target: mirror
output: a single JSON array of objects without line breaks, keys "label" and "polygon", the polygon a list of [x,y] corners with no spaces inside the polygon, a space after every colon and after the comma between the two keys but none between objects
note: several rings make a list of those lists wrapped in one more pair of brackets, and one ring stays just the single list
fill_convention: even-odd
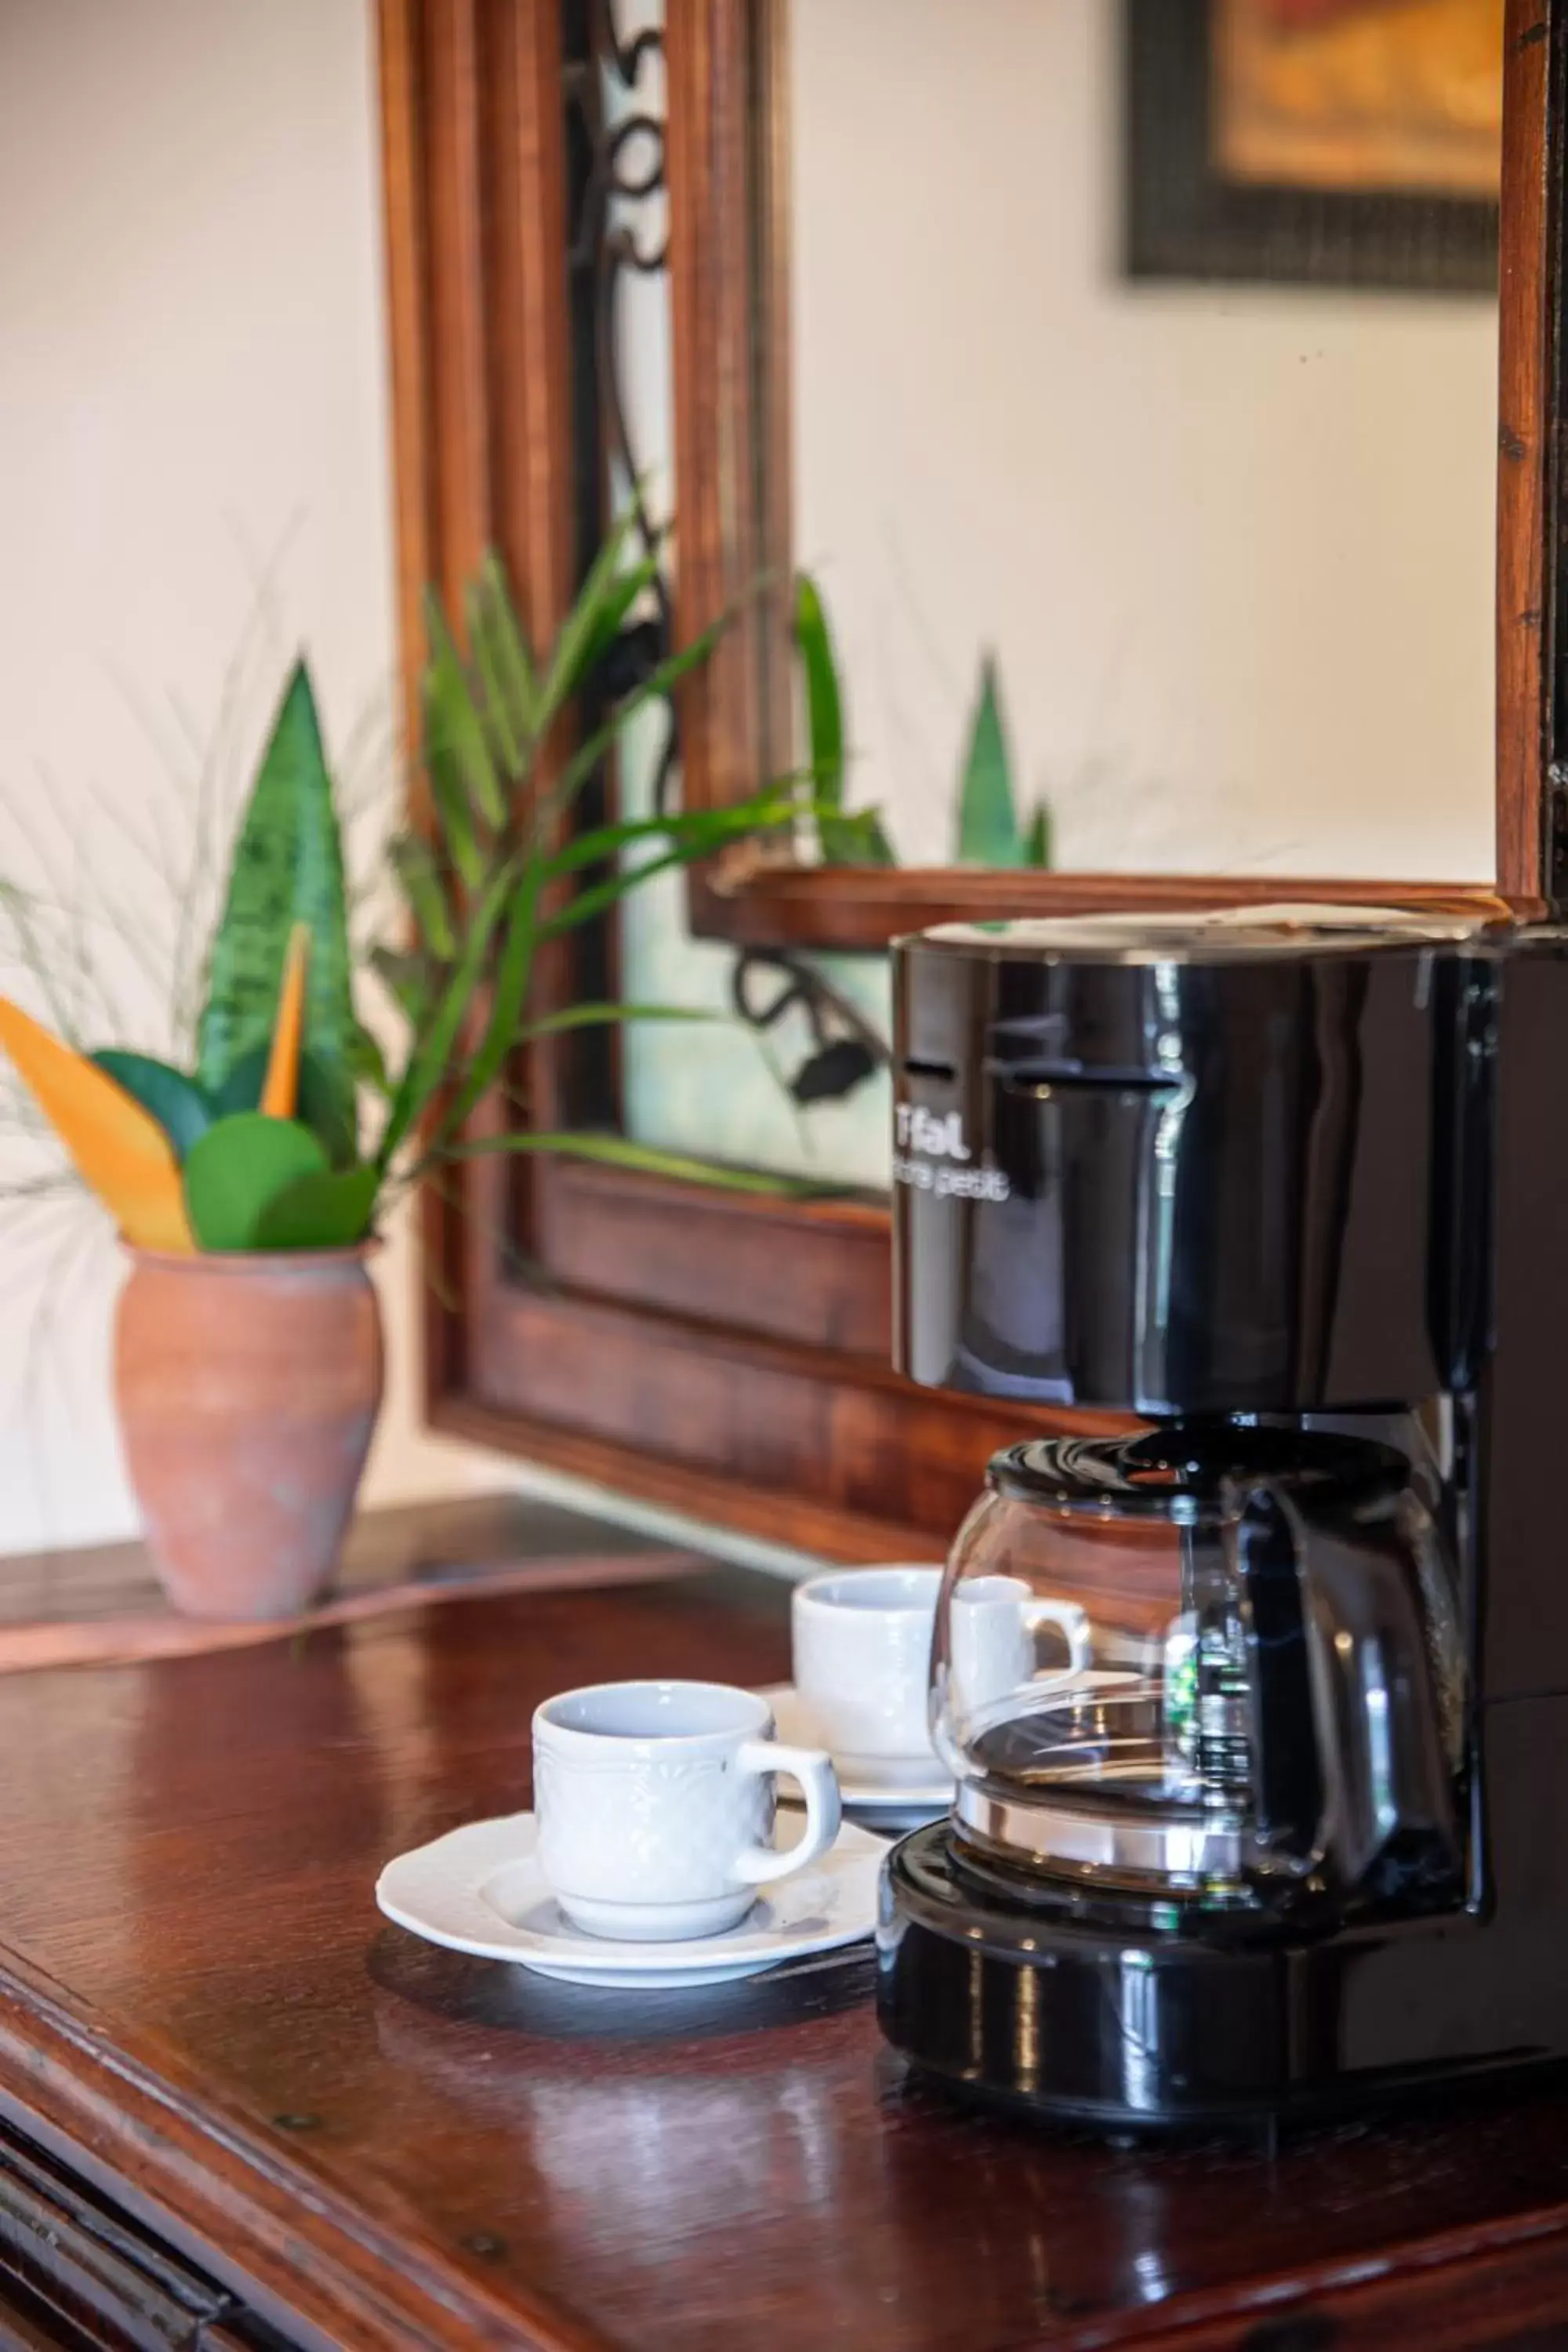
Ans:
[{"label": "mirror", "polygon": [[[849,804],[874,807],[900,866],[1023,862],[1043,849],[1058,869],[1488,880],[1495,872],[1493,673],[1497,390],[1496,224],[1503,0],[790,0],[782,35],[788,123],[787,383],[793,554],[821,589],[843,685]],[[1011,831],[998,819],[997,763],[1005,755],[1013,799]]]}]

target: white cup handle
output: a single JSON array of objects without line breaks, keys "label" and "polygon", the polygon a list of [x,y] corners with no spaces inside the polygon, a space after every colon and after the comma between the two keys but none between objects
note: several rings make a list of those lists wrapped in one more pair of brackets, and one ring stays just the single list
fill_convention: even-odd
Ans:
[{"label": "white cup handle", "polygon": [[1068,1601],[1042,1599],[1026,1603],[1024,1613],[1028,1631],[1031,1634],[1042,1625],[1055,1625],[1068,1642],[1069,1652],[1069,1673],[1079,1674],[1087,1668],[1092,1659],[1092,1638],[1089,1616],[1080,1605]]},{"label": "white cup handle", "polygon": [[739,1770],[758,1776],[786,1775],[798,1782],[805,1800],[807,1819],[803,1835],[784,1852],[762,1845],[749,1847],[737,1856],[733,1866],[737,1876],[745,1883],[756,1885],[781,1879],[798,1871],[832,1847],[840,1825],[840,1794],[831,1758],[824,1751],[788,1747],[773,1740],[760,1739],[743,1742],[736,1757]]}]

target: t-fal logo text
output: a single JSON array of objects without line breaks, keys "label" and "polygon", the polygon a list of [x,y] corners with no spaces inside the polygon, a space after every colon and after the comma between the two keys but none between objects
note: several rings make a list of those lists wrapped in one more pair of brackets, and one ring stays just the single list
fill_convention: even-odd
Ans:
[{"label": "t-fal logo text", "polygon": [[955,1109],[939,1117],[921,1107],[900,1102],[895,1105],[895,1148],[891,1160],[894,1182],[939,1198],[1004,1203],[1011,1195],[1006,1172],[984,1160],[977,1166],[963,1136],[961,1112]]},{"label": "t-fal logo text", "polygon": [[961,1111],[954,1109],[941,1118],[921,1107],[900,1102],[895,1106],[896,1148],[901,1152],[910,1151],[960,1162],[969,1162],[973,1156],[963,1139]]}]

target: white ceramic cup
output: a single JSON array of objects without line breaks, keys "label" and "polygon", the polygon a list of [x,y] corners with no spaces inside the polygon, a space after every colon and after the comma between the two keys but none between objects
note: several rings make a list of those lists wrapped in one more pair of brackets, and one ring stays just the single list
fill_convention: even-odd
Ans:
[{"label": "white ceramic cup", "polygon": [[[563,1913],[587,1933],[621,1940],[668,1941],[716,1934],[737,1924],[752,1906],[759,1885],[798,1872],[833,1844],[840,1823],[839,1796],[832,1762],[823,1751],[785,1747],[776,1741],[766,1701],[744,1690],[709,1683],[649,1680],[597,1685],[559,1695],[538,1707],[533,1719],[534,1796],[540,1866]],[[782,1853],[772,1846],[776,1775],[797,1780],[807,1809],[803,1836]]]},{"label": "white ceramic cup", "polygon": [[931,1761],[929,1708],[931,1636],[942,1569],[929,1566],[887,1565],[830,1573],[797,1586],[792,1600],[792,1631],[795,1684],[809,1716],[840,1764],[850,1768]]},{"label": "white ceramic cup", "polygon": [[1037,1674],[1036,1633],[1047,1625],[1060,1633],[1068,1649],[1067,1674],[1083,1673],[1092,1659],[1090,1623],[1083,1607],[1071,1601],[1036,1595],[1027,1581],[1009,1575],[996,1574],[958,1580],[947,1609],[952,1704],[961,1716],[973,1716],[1035,1680]]}]

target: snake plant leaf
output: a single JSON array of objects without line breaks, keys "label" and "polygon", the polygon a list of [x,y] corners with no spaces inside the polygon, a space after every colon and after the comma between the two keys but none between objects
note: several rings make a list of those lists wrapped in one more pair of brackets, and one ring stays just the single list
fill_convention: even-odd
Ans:
[{"label": "snake plant leaf", "polygon": [[346,1247],[367,1238],[381,1181],[374,1165],[361,1164],[326,1172],[313,1171],[301,1175],[267,1203],[257,1223],[256,1245],[266,1250],[317,1250]]},{"label": "snake plant leaf", "polygon": [[271,1118],[258,1111],[241,1111],[216,1120],[193,1148],[184,1165],[184,1193],[192,1228],[202,1249],[217,1252],[242,1251],[260,1247],[263,1214],[289,1187],[307,1175],[328,1173],[327,1154],[320,1140],[300,1122]]},{"label": "snake plant leaf", "polygon": [[[358,1121],[352,1094],[346,1096],[336,1074],[326,1069],[312,1053],[300,1055],[295,1116],[320,1139],[334,1169],[353,1163],[358,1157]],[[241,1059],[210,1104],[214,1118],[260,1108],[270,1049],[259,1046]]]},{"label": "snake plant leaf", "polygon": [[270,1041],[289,942],[296,923],[309,927],[312,944],[305,999],[304,1044],[352,1104],[352,1053],[357,1024],[353,1003],[342,841],[310,674],[302,660],[290,676],[245,815],[234,854],[226,901],[211,952],[206,1001],[198,1026],[197,1078],[210,1093],[218,1094],[242,1058]]},{"label": "snake plant leaf", "polygon": [[177,1158],[182,1159],[216,1116],[212,1101],[195,1079],[173,1066],[155,1057],[125,1049],[105,1047],[89,1057],[157,1120],[169,1139]]},{"label": "snake plant leaf", "polygon": [[236,1062],[222,1085],[210,1092],[209,1097],[215,1118],[224,1118],[240,1110],[258,1110],[270,1052],[269,1043],[252,1047]]},{"label": "snake plant leaf", "polygon": [[972,725],[958,807],[956,855],[960,863],[995,867],[1016,867],[1024,862],[1024,844],[1017,826],[1010,766],[1002,719],[994,662],[988,656],[983,665],[980,692]]},{"label": "snake plant leaf", "polygon": [[[805,682],[810,765],[817,799],[834,811],[842,806],[845,770],[842,704],[837,661],[823,601],[812,576],[802,572],[796,579],[794,621],[794,632]],[[831,857],[825,835],[824,850]]]},{"label": "snake plant leaf", "polygon": [[1029,867],[1044,869],[1050,867],[1052,856],[1051,821],[1048,804],[1043,800],[1037,803],[1025,835],[1023,863]]},{"label": "snake plant leaf", "polygon": [[357,1160],[359,1148],[357,1102],[353,1087],[345,1091],[336,1072],[331,1071],[311,1053],[304,1053],[300,1061],[296,1116],[322,1143],[333,1171],[348,1167]]},{"label": "snake plant leaf", "polygon": [[82,1179],[110,1210],[127,1241],[145,1248],[188,1254],[192,1245],[174,1145],[158,1119],[95,1061],[82,1055],[10,1002],[0,998],[0,1044],[58,1134]]}]

